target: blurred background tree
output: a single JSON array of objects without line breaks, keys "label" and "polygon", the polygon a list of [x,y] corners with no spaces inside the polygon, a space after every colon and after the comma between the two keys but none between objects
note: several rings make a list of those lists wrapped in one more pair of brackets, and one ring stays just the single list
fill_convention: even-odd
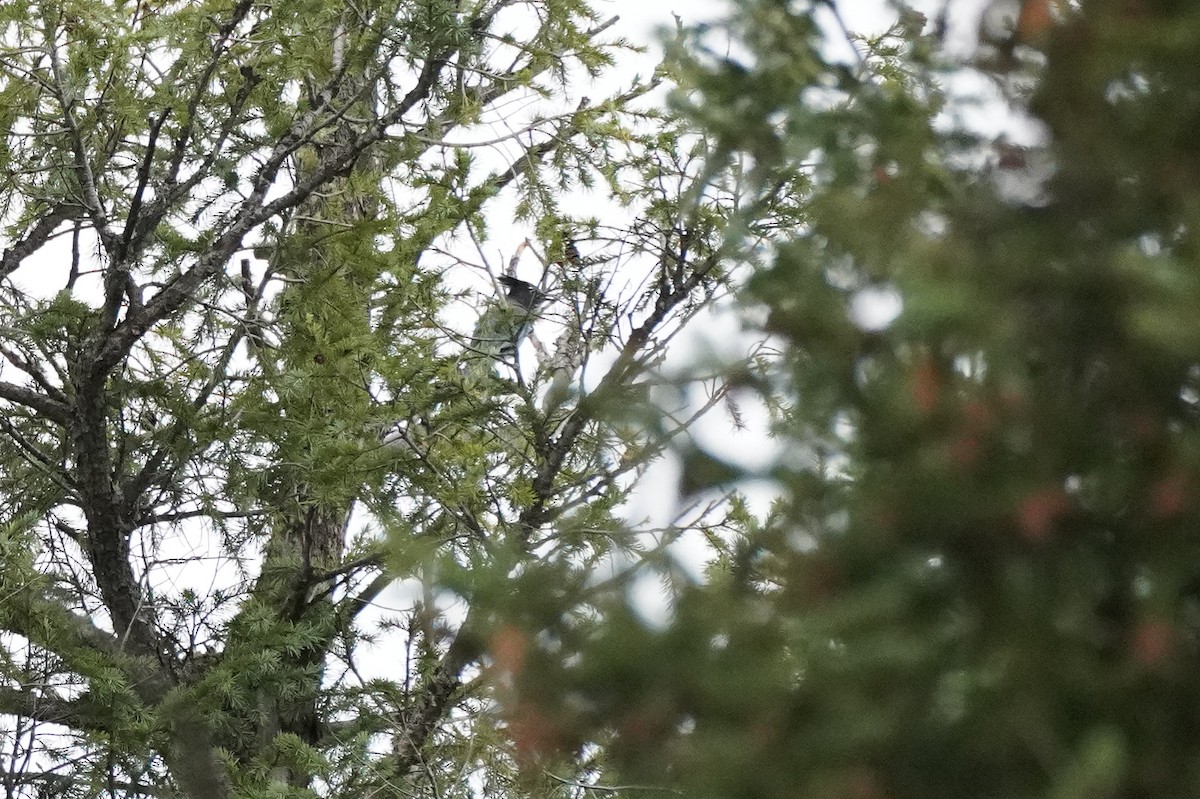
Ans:
[{"label": "blurred background tree", "polygon": [[[620,765],[613,784],[653,786],[684,796],[877,799],[909,797],[1144,797],[1200,795],[1200,254],[1200,11],[1191,3],[1033,0],[988,4],[973,60],[951,57],[942,45],[946,22],[900,7],[897,26],[880,37],[856,40],[858,62],[833,61],[823,32],[838,27],[832,3],[739,0],[722,26],[694,29],[678,51],[687,79],[674,101],[712,136],[711,169],[737,164],[745,197],[769,197],[804,184],[796,218],[776,225],[769,244],[740,251],[755,273],[742,295],[748,327],[763,331],[781,352],[765,390],[784,452],[773,472],[781,496],[768,517],[724,542],[705,584],[679,588],[670,623],[649,630],[618,595],[554,654],[525,662],[523,701],[569,728],[604,735]],[[946,86],[965,75],[986,76],[1041,140],[1027,148],[964,130],[947,104]],[[880,304],[901,309],[895,319],[879,318]],[[741,220],[763,220],[752,201]]]}]

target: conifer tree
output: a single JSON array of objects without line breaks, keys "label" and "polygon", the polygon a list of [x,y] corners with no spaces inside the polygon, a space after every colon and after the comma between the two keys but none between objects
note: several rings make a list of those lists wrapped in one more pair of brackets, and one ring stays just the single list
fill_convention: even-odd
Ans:
[{"label": "conifer tree", "polygon": [[[702,141],[647,100],[666,73],[592,101],[572,94],[628,47],[586,1],[441,0],[167,3],[57,0],[0,6],[0,248],[0,403],[0,723],[5,731],[1,779],[9,797],[565,796],[600,763],[601,749],[580,747],[546,770],[520,769],[535,725],[503,714],[500,696],[525,620],[583,614],[597,564],[655,557],[620,508],[642,470],[689,426],[660,409],[661,359],[679,330],[726,290],[717,233],[733,210],[726,196],[695,190],[698,165],[688,143]],[[470,374],[474,325],[498,301],[485,286],[512,276],[490,231],[515,224],[529,236],[519,265],[545,295],[501,359]],[[569,200],[589,191],[614,215],[571,216]]]}]

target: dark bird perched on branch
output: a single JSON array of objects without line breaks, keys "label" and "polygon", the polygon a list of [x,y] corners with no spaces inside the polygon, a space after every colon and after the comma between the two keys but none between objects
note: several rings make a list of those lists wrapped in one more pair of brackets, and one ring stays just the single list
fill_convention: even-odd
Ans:
[{"label": "dark bird perched on branch", "polygon": [[507,290],[505,298],[511,307],[531,313],[535,311],[546,299],[546,294],[529,282],[507,275],[500,275],[497,279]]},{"label": "dark bird perched on branch", "polygon": [[515,358],[518,348],[531,331],[538,310],[548,299],[546,294],[533,284],[509,275],[500,275],[497,279],[505,290],[502,302],[492,302],[478,321],[472,338],[471,347],[474,356],[468,365],[468,374],[478,377],[490,372],[492,359],[511,360]]}]

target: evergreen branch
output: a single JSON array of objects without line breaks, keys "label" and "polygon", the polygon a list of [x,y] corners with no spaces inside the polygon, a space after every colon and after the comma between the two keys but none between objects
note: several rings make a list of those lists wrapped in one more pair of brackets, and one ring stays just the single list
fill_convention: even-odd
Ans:
[{"label": "evergreen branch", "polygon": [[[79,187],[82,192],[81,204],[91,220],[105,252],[114,257],[117,252],[118,237],[111,228],[101,199],[83,135],[75,115],[75,101],[69,97],[57,48],[49,47],[48,52],[53,80],[49,87],[60,107],[63,123],[67,131]],[[57,37],[53,30],[43,30],[46,41],[55,41]]]},{"label": "evergreen branch", "polygon": [[520,514],[518,525],[527,540],[539,526],[553,517],[554,513],[549,507],[549,502],[555,491],[554,484],[570,452],[589,423],[595,420],[608,402],[618,395],[623,387],[630,385],[642,368],[642,353],[672,311],[690,296],[716,268],[719,262],[719,253],[715,253],[672,288],[665,285],[660,288],[652,312],[628,337],[615,362],[594,390],[580,400],[574,411],[560,427],[556,436],[541,441],[535,448],[541,462],[532,484],[535,499]]},{"label": "evergreen branch", "polygon": [[[37,796],[54,797],[71,795],[71,791],[78,787],[79,780],[76,773],[47,770],[41,771],[10,770],[0,772],[0,783],[10,786],[37,786]],[[106,786],[111,789],[122,791],[124,796],[133,797],[143,796],[152,797],[174,796],[174,792],[159,789],[136,782],[121,780],[106,780]]]},{"label": "evergreen branch", "polygon": [[474,630],[476,614],[473,607],[463,622],[445,654],[418,691],[416,700],[401,713],[393,740],[393,752],[385,763],[391,773],[406,776],[414,772],[422,763],[424,746],[451,707],[451,701],[462,685],[462,671],[480,655],[480,643]]},{"label": "evergreen branch", "polygon": [[160,701],[172,686],[155,661],[126,651],[125,640],[95,625],[90,618],[73,611],[71,605],[75,599],[63,590],[40,581],[12,586],[0,598],[0,628],[19,635],[56,653],[72,671],[86,677],[95,672],[97,654],[102,655],[106,664],[119,672],[142,701],[152,704]]},{"label": "evergreen branch", "polygon": [[567,779],[559,776],[547,770],[544,773],[553,780],[563,785],[585,791],[594,791],[608,793],[618,793],[626,791],[651,791],[660,792],[664,791],[682,796],[682,791],[670,789],[665,789],[661,786],[631,784],[627,785],[604,785],[593,783],[586,783]]},{"label": "evergreen branch", "polygon": [[50,694],[44,686],[39,692],[27,687],[15,688],[0,685],[0,714],[23,717],[41,722],[61,725],[77,730],[103,731],[109,729],[106,724],[82,710],[80,700],[69,700]]},{"label": "evergreen branch", "polygon": [[[170,281],[141,309],[131,309],[124,320],[113,328],[95,357],[94,369],[106,375],[148,330],[184,305],[202,284],[218,273],[241,246],[245,236],[265,221],[297,207],[334,178],[345,174],[365,151],[389,136],[387,129],[401,122],[406,114],[430,95],[440,70],[446,66],[453,49],[447,48],[427,58],[415,83],[397,105],[348,142],[326,150],[321,162],[289,191],[269,202],[265,200],[287,160],[348,109],[348,105],[330,116],[326,109],[332,107],[334,84],[326,85],[313,108],[300,116],[289,132],[282,137],[253,178],[253,191],[233,216],[233,222],[193,267]],[[482,96],[490,103],[512,90],[511,82],[498,80]],[[498,177],[498,186],[504,186],[524,171],[515,165]],[[531,155],[543,155],[554,149],[547,143],[532,148]],[[596,27],[595,33],[599,33],[616,22],[615,17]]]},{"label": "evergreen branch", "polygon": [[182,126],[176,138],[165,182],[167,193],[176,199],[186,193],[202,175],[207,175],[212,164],[223,148],[223,143],[241,115],[241,110],[256,82],[253,71],[243,73],[245,81],[232,106],[216,143],[210,147],[203,166],[181,188],[176,182],[186,155],[187,148],[193,137],[201,101],[207,92],[222,58],[228,50],[229,42],[234,30],[245,18],[253,6],[253,0],[240,0],[233,9],[229,19],[218,28],[219,38],[213,47],[211,56],[193,85],[194,90],[188,100]]},{"label": "evergreen branch", "polygon": [[407,112],[428,96],[435,83],[437,66],[443,62],[448,54],[428,60],[417,81],[398,106],[348,143],[330,149],[321,162],[289,191],[267,203],[266,198],[278,175],[289,158],[311,140],[312,135],[322,126],[317,108],[305,113],[279,141],[253,179],[253,190],[241,206],[228,229],[199,260],[195,266],[171,280],[137,313],[131,312],[124,321],[113,329],[97,352],[92,365],[95,375],[107,375],[150,328],[176,311],[192,298],[201,285],[220,272],[231,257],[242,245],[243,238],[260,224],[301,204],[332,179],[345,173],[363,152],[386,137],[387,128],[399,122]]},{"label": "evergreen branch", "polygon": [[24,460],[36,469],[42,472],[53,482],[58,486],[65,496],[69,496],[72,491],[69,479],[53,458],[52,458],[12,424],[11,420],[5,417],[0,417],[0,430],[12,440],[24,457]]},{"label": "evergreen branch", "polygon": [[729,385],[723,385],[718,389],[687,418],[677,422],[672,428],[639,449],[637,458],[624,460],[615,468],[605,470],[599,475],[586,475],[567,487],[586,488],[576,497],[555,507],[541,523],[549,522],[576,507],[582,506],[590,500],[599,496],[608,488],[614,485],[620,477],[644,465],[663,453],[673,440],[690,429],[722,400],[726,397]]}]

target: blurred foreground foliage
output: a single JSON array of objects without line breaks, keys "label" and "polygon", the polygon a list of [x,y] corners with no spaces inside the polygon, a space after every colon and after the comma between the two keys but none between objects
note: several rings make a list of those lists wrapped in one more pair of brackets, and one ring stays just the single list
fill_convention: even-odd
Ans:
[{"label": "blurred foreground foliage", "polygon": [[[724,24],[693,31],[681,50],[689,78],[675,102],[712,133],[716,160],[739,165],[747,198],[808,187],[790,224],[779,224],[769,246],[739,252],[756,270],[742,297],[751,328],[759,326],[781,353],[767,393],[784,453],[773,473],[781,494],[770,516],[726,543],[705,584],[678,590],[671,621],[651,630],[615,600],[523,661],[516,678],[522,719],[539,719],[540,744],[565,744],[593,733],[608,736],[624,783],[691,797],[898,797],[1147,797],[1200,795],[1200,140],[1200,12],[1189,2],[1010,2],[1008,28],[990,29],[1005,4],[993,3],[971,63],[945,56],[938,23],[905,10],[887,35],[855,41],[863,60],[849,65],[829,61],[818,20],[830,23],[829,4],[739,0]],[[1032,139],[1025,146],[963,130],[945,87],[971,79],[997,88]],[[903,309],[890,324],[860,318],[880,298],[898,298]],[[760,218],[753,200],[743,205],[743,222]],[[707,47],[728,32],[736,45]]]}]

